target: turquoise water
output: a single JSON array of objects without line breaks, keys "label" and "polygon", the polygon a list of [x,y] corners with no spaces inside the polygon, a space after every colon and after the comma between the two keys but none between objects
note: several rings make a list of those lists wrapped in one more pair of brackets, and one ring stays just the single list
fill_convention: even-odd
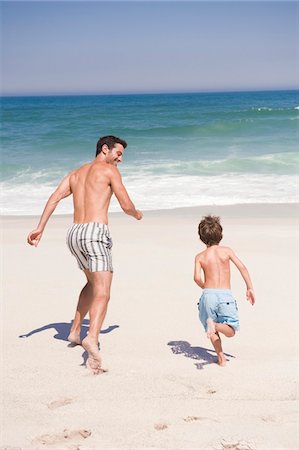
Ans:
[{"label": "turquoise water", "polygon": [[[39,214],[47,198],[66,172],[93,158],[97,139],[104,134],[115,134],[125,139],[128,143],[124,161],[119,168],[132,199],[141,210],[212,204],[259,203],[293,202],[298,201],[298,183],[299,91],[269,91],[263,92],[177,94],[93,96],[21,97],[1,97],[2,127],[1,131],[2,153],[2,174],[3,214]],[[58,213],[70,212],[72,207],[68,198],[58,208]],[[115,200],[112,204],[112,210],[119,210]]]}]

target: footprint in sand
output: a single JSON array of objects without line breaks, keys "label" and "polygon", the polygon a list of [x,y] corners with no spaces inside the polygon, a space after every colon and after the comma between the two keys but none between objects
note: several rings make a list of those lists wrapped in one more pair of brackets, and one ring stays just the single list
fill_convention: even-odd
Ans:
[{"label": "footprint in sand", "polygon": [[205,419],[205,418],[197,416],[188,416],[182,419],[186,422],[192,422],[201,420]]},{"label": "footprint in sand", "polygon": [[207,392],[209,394],[215,394],[216,392],[216,390],[212,389],[208,389]]},{"label": "footprint in sand", "polygon": [[219,447],[217,447],[217,450],[255,450],[255,447],[251,444],[242,440],[230,440],[232,441],[226,440],[222,440]]},{"label": "footprint in sand", "polygon": [[16,447],[4,446],[5,447],[0,447],[0,450],[21,450],[21,449],[20,447]]},{"label": "footprint in sand", "polygon": [[164,423],[158,423],[154,425],[154,427],[157,431],[161,431],[167,429],[168,427],[168,425]]},{"label": "footprint in sand", "polygon": [[91,431],[83,429],[77,430],[73,430],[73,431],[65,429],[63,432],[55,434],[46,434],[35,438],[32,442],[38,449],[42,448],[47,449],[48,447],[53,448],[61,448],[62,444],[66,444],[68,449],[72,450],[79,449],[79,442],[87,438],[91,435]]},{"label": "footprint in sand", "polygon": [[71,398],[64,398],[64,399],[53,401],[48,404],[48,408],[52,410],[60,407],[63,406],[67,405],[73,402],[73,399]]},{"label": "footprint in sand", "polygon": [[182,419],[186,422],[190,422],[201,421],[206,420],[215,422],[219,422],[218,420],[209,418],[208,417],[192,416],[188,416]]},{"label": "footprint in sand", "polygon": [[276,420],[273,416],[269,415],[267,416],[261,416],[260,419],[265,422],[276,422]]}]

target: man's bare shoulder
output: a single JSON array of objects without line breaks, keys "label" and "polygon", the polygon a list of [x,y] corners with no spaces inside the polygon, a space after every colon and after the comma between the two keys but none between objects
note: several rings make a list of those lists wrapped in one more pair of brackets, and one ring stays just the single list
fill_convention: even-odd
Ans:
[{"label": "man's bare shoulder", "polygon": [[88,168],[90,165],[90,163],[87,163],[78,168],[73,169],[68,175],[69,182],[72,190],[75,186],[77,182],[77,181],[83,177],[85,178],[87,173],[89,169]]},{"label": "man's bare shoulder", "polygon": [[75,175],[85,171],[91,166],[91,163],[89,162],[87,163],[86,163],[79,167],[72,170],[69,175]]},{"label": "man's bare shoulder", "polygon": [[120,174],[120,173],[117,167],[112,164],[109,164],[104,161],[94,161],[92,164],[94,170],[99,171],[100,171],[106,175],[111,176],[115,176]]}]

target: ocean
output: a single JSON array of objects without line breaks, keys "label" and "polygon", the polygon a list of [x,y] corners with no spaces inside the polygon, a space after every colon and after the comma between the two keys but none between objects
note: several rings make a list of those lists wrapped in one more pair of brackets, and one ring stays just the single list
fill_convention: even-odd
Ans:
[{"label": "ocean", "polygon": [[[2,154],[1,175],[2,213],[6,215],[31,215],[40,214],[48,197],[66,173],[94,158],[96,143],[100,136],[111,134],[119,136],[128,142],[123,161],[119,166],[125,185],[136,207],[142,210],[151,210],[203,205],[221,205],[251,203],[294,203],[299,201],[299,153],[299,91],[262,91],[256,92],[166,94],[69,96],[1,97],[1,140]],[[62,201],[56,210],[57,214],[72,213],[72,202],[69,198]],[[111,211],[119,211],[120,207],[115,199],[111,203]]]}]

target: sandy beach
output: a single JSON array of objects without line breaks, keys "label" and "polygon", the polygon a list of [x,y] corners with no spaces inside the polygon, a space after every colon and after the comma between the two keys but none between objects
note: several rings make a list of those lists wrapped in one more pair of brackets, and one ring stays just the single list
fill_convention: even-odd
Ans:
[{"label": "sandy beach", "polygon": [[[2,338],[2,428],[1,449],[20,450],[159,450],[223,449],[248,450],[294,450],[299,447],[298,418],[298,232],[299,205],[275,204],[198,207],[146,212],[141,223],[121,213],[111,213],[109,225],[114,243],[113,252],[114,276],[110,304],[100,339],[103,365],[109,369],[106,374],[93,376],[85,366],[86,356],[81,346],[69,347],[67,337],[84,277],[65,244],[66,231],[72,222],[71,216],[53,216],[37,249],[26,244],[26,236],[37,224],[37,217],[5,217],[2,221],[3,265]],[[234,338],[222,340],[229,361],[224,369],[217,365],[215,355],[198,318],[197,303],[201,291],[193,281],[194,256],[205,247],[198,241],[197,226],[200,218],[207,213],[221,215],[224,232],[223,244],[232,247],[249,268],[258,301],[253,308],[245,299],[245,284],[236,269],[232,271],[232,289],[238,302],[241,330]],[[88,325],[86,320],[82,333],[86,333]]]}]

